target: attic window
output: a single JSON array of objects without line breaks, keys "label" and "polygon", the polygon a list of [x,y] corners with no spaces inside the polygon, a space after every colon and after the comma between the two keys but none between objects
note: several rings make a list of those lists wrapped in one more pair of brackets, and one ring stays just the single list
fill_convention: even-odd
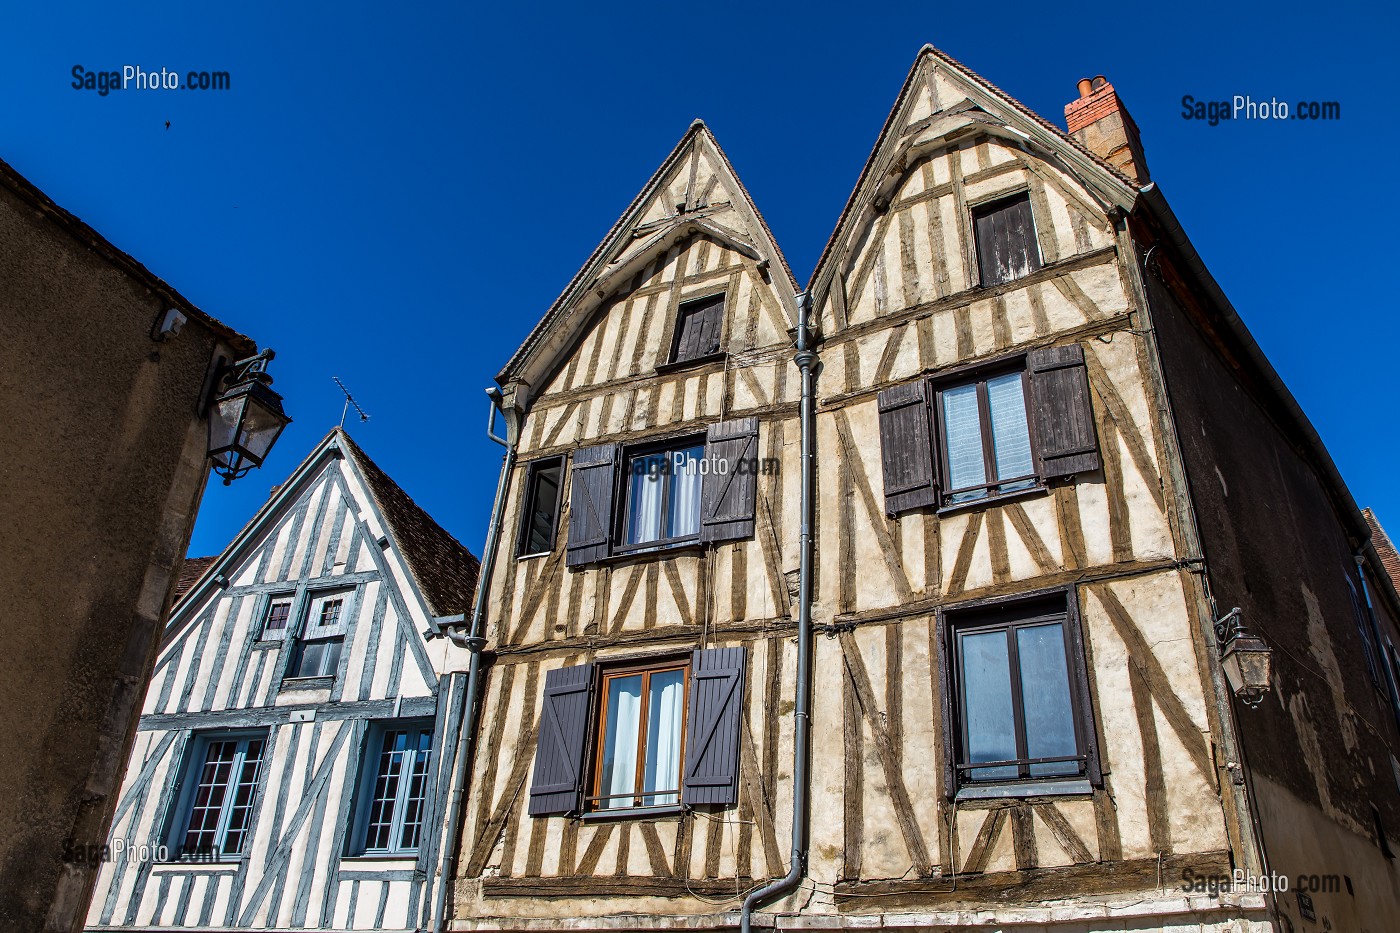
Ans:
[{"label": "attic window", "polygon": [[973,212],[976,244],[981,285],[987,287],[1023,277],[1039,269],[1042,265],[1029,195],[1022,193],[975,208]]},{"label": "attic window", "polygon": [[682,303],[679,308],[674,340],[670,360],[671,365],[705,360],[718,356],[721,348],[721,335],[725,297],[722,293]]}]

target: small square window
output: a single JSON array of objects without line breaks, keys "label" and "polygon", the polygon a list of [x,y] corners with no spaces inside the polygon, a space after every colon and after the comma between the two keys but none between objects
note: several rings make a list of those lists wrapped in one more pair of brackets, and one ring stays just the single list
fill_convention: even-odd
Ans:
[{"label": "small square window", "polygon": [[702,462],[705,458],[705,444],[702,436],[673,442],[665,447],[652,447],[629,453],[625,457],[624,508],[620,539],[621,546],[655,546],[697,540],[699,535],[702,482]]},{"label": "small square window", "polygon": [[293,648],[286,675],[287,680],[336,676],[346,632],[347,608],[352,591],[342,590],[315,594],[309,599],[304,624]]},{"label": "small square window", "polygon": [[182,789],[171,824],[170,845],[178,859],[219,860],[242,854],[246,849],[266,747],[266,732],[248,734],[226,733],[198,736],[192,742],[183,772]]},{"label": "small square window", "polygon": [[395,722],[377,724],[371,730],[365,746],[365,760],[362,767],[359,811],[352,850],[358,854],[393,855],[415,855],[420,845],[432,756],[433,734],[430,724]]},{"label": "small square window", "polygon": [[689,663],[678,662],[652,667],[603,671],[600,694],[602,706],[598,716],[597,759],[589,808],[596,811],[679,805]]},{"label": "small square window", "polygon": [[1029,195],[1024,193],[975,208],[973,214],[981,286],[991,286],[1023,277],[1041,268],[1042,264]]},{"label": "small square window", "polygon": [[525,556],[548,553],[553,547],[561,501],[563,469],[563,457],[553,457],[531,462],[527,473],[525,507],[522,517],[516,556]]},{"label": "small square window", "polygon": [[1038,485],[1026,402],[1025,375],[1020,369],[940,388],[937,394],[937,416],[939,420],[945,481],[943,505],[952,505],[1033,488]]},{"label": "small square window", "polygon": [[269,601],[264,617],[262,636],[264,640],[280,639],[284,637],[288,627],[293,600],[291,596],[274,598]]},{"label": "small square window", "polygon": [[682,303],[679,309],[670,363],[677,364],[708,359],[719,354],[721,347],[721,337],[725,299],[724,293]]},{"label": "small square window", "polygon": [[1098,777],[1091,748],[1093,728],[1081,699],[1087,695],[1077,628],[1067,608],[1067,596],[1059,595],[992,607],[948,612],[945,617],[945,636],[951,662],[949,682],[954,779],[957,789],[980,785],[1022,784]]}]

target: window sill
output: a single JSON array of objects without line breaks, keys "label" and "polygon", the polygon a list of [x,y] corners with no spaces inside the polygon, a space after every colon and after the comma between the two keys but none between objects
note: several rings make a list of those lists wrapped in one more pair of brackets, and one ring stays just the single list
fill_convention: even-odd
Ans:
[{"label": "window sill", "polygon": [[417,850],[401,852],[365,852],[342,856],[340,861],[362,867],[373,865],[378,865],[387,869],[406,866],[412,867],[417,861],[420,854]]},{"label": "window sill", "polygon": [[662,806],[612,809],[588,811],[581,815],[581,820],[586,823],[627,820],[659,819],[680,816],[685,808],[680,804]]},{"label": "window sill", "polygon": [[521,554],[516,554],[515,561],[524,561],[549,557],[553,552],[548,550]]},{"label": "window sill", "polygon": [[279,692],[298,690],[327,689],[333,687],[336,679],[334,675],[321,675],[323,676],[300,677],[284,677],[279,687]]},{"label": "window sill", "polygon": [[237,870],[242,863],[242,856],[228,858],[212,859],[173,859],[152,863],[152,870],[157,871],[161,870],[176,871],[205,870],[215,872]]},{"label": "window sill", "polygon": [[612,564],[659,554],[671,555],[677,552],[692,551],[702,551],[706,545],[695,539],[686,539],[675,542],[630,546],[625,550],[617,550],[611,555],[596,562],[598,564]]},{"label": "window sill", "polygon": [[1025,489],[941,506],[935,513],[940,517],[948,515],[957,514],[983,506],[998,505],[1021,500],[1038,497],[1049,493],[1049,488],[1043,484]]},{"label": "window sill", "polygon": [[655,370],[657,374],[662,375],[725,360],[727,355],[724,351],[717,353],[682,361],[675,361],[658,364]]},{"label": "window sill", "polygon": [[958,789],[954,799],[959,801],[970,800],[1050,796],[1081,796],[1091,794],[1093,789],[1089,779],[1065,779],[1009,784],[966,785]]}]

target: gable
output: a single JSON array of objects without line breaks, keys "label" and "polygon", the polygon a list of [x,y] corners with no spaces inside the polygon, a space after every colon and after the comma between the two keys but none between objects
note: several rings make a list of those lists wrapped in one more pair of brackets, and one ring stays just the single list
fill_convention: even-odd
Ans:
[{"label": "gable", "polygon": [[[750,295],[741,281],[729,282],[724,276],[732,273],[765,293],[757,335],[744,328],[745,346],[770,341],[790,328],[795,317],[796,282],[760,214],[715,139],[702,122],[696,121],[496,379],[503,385],[513,382],[527,387],[531,395],[575,381],[560,382],[561,371],[576,356],[589,353],[582,345],[592,333],[612,329],[617,337],[643,340],[660,354],[639,353],[620,359],[621,369],[604,360],[601,365],[608,374],[629,375],[654,368],[670,350],[670,330],[660,322],[665,315],[649,316],[644,323],[630,301],[665,291],[668,305],[717,288],[714,282],[699,282],[700,277],[721,278],[720,288],[734,287],[728,297],[730,306],[746,309]],[[621,306],[620,321],[609,318]],[[663,302],[651,297],[653,307]]]},{"label": "gable", "polygon": [[[961,253],[968,251],[967,204],[981,200],[997,186],[1047,192],[1038,212],[1053,220],[1055,232],[1072,231],[1076,239],[1061,255],[1107,245],[1080,227],[1104,228],[1109,210],[1131,207],[1137,192],[1130,182],[1072,138],[959,63],[926,45],[914,64],[814,272],[809,288],[817,308],[824,309],[823,328],[844,326],[846,301],[882,303],[869,279],[877,262],[900,269],[902,279],[908,280],[908,261],[890,253],[890,208],[915,197],[931,203],[916,210],[915,230],[893,231],[904,238],[904,256],[909,256],[912,235],[934,240],[941,228],[948,234],[952,251],[941,268],[931,269],[911,293],[906,280],[895,283],[901,299],[924,301],[967,288],[970,282],[959,277]],[[848,285],[839,296],[834,294],[838,280]]]},{"label": "gable", "polygon": [[165,634],[143,712],[154,715],[271,706],[290,700],[281,680],[296,639],[266,639],[264,626],[272,600],[291,599],[290,630],[310,623],[316,597],[329,593],[343,596],[344,641],[333,683],[325,685],[326,696],[302,697],[306,702],[380,700],[435,694],[438,678],[422,633],[431,626],[432,610],[415,578],[395,530],[381,508],[357,453],[347,456],[348,437],[333,431],[235,540],[206,570],[190,593],[177,604]]}]

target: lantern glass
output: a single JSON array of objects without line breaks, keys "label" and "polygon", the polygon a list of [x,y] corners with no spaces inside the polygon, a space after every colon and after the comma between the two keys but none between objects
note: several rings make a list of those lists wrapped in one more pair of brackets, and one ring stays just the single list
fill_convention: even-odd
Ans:
[{"label": "lantern glass", "polygon": [[1226,644],[1221,660],[1226,678],[1233,693],[1240,697],[1260,696],[1269,689],[1271,681],[1271,649],[1259,638],[1246,635],[1237,637]]},{"label": "lantern glass", "polygon": [[211,408],[209,422],[209,452],[217,470],[229,481],[262,464],[276,440],[290,420],[283,411],[281,397],[262,382],[254,380],[235,385],[222,395]]}]

